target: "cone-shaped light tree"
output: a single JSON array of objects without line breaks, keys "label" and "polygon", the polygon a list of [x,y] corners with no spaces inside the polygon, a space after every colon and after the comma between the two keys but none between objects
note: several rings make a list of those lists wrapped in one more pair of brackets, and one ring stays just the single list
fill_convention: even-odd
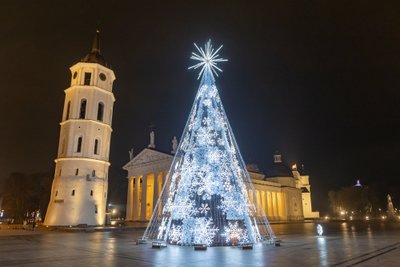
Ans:
[{"label": "cone-shaped light tree", "polygon": [[188,69],[200,69],[199,77],[201,81],[196,97],[167,178],[151,219],[143,237],[144,239],[164,241],[170,244],[187,245],[228,246],[260,242],[274,238],[273,233],[261,207],[256,205],[256,193],[240,153],[224,110],[215,82],[214,73],[217,77],[217,71],[222,71],[216,64],[227,60],[220,58],[218,53],[222,46],[214,50],[209,40],[203,49],[194,44],[199,53],[192,53],[191,58],[200,62]]}]

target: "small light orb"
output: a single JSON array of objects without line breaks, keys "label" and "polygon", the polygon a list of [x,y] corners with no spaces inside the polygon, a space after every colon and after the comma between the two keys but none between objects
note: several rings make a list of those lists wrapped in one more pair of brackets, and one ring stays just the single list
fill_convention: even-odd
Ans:
[{"label": "small light orb", "polygon": [[323,233],[323,228],[319,223],[317,226],[317,232],[320,237]]}]

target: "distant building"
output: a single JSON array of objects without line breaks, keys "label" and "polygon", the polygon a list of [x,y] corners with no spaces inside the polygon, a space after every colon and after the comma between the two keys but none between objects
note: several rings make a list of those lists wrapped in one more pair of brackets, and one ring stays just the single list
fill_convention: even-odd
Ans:
[{"label": "distant building", "polygon": [[112,90],[113,82],[115,78],[114,72],[109,68],[100,52],[99,31],[97,31],[91,51],[81,61],[70,68],[72,76],[71,81],[71,86],[65,90],[65,99],[63,115],[61,124],[58,152],[50,200],[44,224],[52,226],[75,225],[83,224],[88,225],[104,225],[107,197],[108,185],[109,151],[112,128],[111,128],[113,105],[115,100]]},{"label": "distant building", "polygon": [[[278,152],[274,157],[273,168],[266,174],[260,172],[255,164],[246,165],[256,191],[256,196],[250,195],[250,200],[259,202],[264,212],[270,221],[300,221],[306,218],[319,218],[319,212],[313,212],[311,205],[311,194],[309,180],[309,176],[300,173],[295,166],[291,169],[284,164],[281,156]],[[171,165],[174,156],[173,153],[176,149],[176,138],[172,142],[173,144],[172,153],[165,152],[157,150],[154,141],[154,131],[150,136],[150,145],[135,156],[130,153],[131,157],[129,162],[122,168],[128,172],[128,192],[127,199],[126,220],[137,221],[148,221],[151,217],[155,205],[160,194]]]}]

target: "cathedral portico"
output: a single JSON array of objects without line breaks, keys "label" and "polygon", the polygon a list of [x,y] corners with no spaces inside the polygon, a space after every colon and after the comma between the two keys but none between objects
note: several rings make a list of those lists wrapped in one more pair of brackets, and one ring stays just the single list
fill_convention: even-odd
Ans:
[{"label": "cathedral portico", "polygon": [[150,219],[155,205],[157,202],[169,170],[174,155],[172,155],[157,151],[146,147],[144,150],[130,160],[123,168],[123,169],[128,171],[128,186],[127,207],[126,220],[142,221],[146,221]]}]

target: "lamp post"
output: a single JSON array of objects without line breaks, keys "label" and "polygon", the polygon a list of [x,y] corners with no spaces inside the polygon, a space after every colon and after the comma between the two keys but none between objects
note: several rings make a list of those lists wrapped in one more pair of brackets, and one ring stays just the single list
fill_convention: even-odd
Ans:
[{"label": "lamp post", "polygon": [[112,205],[111,203],[108,203],[106,211],[106,216],[105,225],[111,225],[111,213],[110,209]]}]

